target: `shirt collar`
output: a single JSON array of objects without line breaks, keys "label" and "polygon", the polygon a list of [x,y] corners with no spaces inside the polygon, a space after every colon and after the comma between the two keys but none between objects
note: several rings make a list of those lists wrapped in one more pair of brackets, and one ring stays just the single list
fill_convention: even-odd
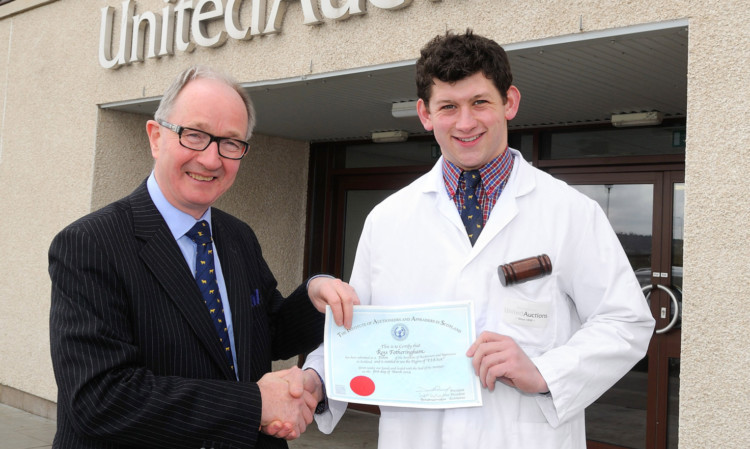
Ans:
[{"label": "shirt collar", "polygon": [[[509,175],[508,164],[512,164],[512,155],[508,146],[504,152],[479,169],[482,185],[486,190],[487,196],[492,196],[496,187],[502,182],[503,178]],[[463,171],[457,166],[443,157],[443,177],[447,193],[453,199],[458,191],[460,177]]]},{"label": "shirt collar", "polygon": [[175,240],[180,238],[193,227],[195,223],[201,220],[207,220],[211,229],[211,208],[209,207],[202,217],[197,220],[190,215],[178,209],[169,202],[163,194],[155,178],[153,170],[147,180],[147,187],[149,194],[157,209],[165,220]]},{"label": "shirt collar", "polygon": [[454,164],[443,158],[443,176],[447,193],[453,199],[457,191],[460,177],[462,171]]}]

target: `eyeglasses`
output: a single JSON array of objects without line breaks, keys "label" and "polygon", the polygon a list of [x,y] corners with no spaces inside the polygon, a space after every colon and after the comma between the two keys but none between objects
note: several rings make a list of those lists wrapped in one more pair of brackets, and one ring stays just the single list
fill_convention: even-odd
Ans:
[{"label": "eyeglasses", "polygon": [[169,129],[178,134],[180,144],[187,149],[198,151],[204,151],[213,141],[217,142],[219,155],[224,158],[236,160],[242,159],[248,149],[248,143],[238,139],[223,137],[217,137],[200,130],[177,125],[161,120],[157,120],[159,124]]}]

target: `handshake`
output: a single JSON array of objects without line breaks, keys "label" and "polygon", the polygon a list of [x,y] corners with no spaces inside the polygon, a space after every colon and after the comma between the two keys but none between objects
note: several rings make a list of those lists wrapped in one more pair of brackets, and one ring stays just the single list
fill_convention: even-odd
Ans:
[{"label": "handshake", "polygon": [[[312,421],[317,404],[324,399],[323,387],[318,373],[310,369],[304,371],[296,367],[290,369],[267,373],[258,382],[262,400],[261,431],[269,435],[290,440],[298,438]],[[350,329],[352,321],[353,306],[360,303],[356,293],[350,285],[338,279],[326,276],[321,276],[310,279],[307,290],[313,306],[321,313],[326,313],[326,306],[330,306],[336,324]]]},{"label": "handshake", "polygon": [[258,382],[262,400],[261,431],[269,435],[290,440],[298,438],[312,421],[317,404],[323,399],[323,388],[319,375],[313,370],[308,369],[304,371],[297,367],[265,374]]}]

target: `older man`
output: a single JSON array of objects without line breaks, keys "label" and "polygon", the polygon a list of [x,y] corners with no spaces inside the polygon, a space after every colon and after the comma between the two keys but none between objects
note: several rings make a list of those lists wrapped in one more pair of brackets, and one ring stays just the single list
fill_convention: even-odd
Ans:
[{"label": "older man", "polygon": [[319,377],[312,371],[290,370],[272,373],[270,363],[314,348],[322,341],[322,310],[330,302],[340,323],[351,323],[352,289],[336,279],[318,277],[302,285],[286,299],[277,291],[277,283],[263,258],[255,235],[248,225],[211,205],[233,184],[255,122],[251,101],[233,80],[208,68],[193,67],[180,74],[165,94],[153,120],[148,120],[147,131],[155,164],[152,174],[130,195],[69,225],[53,239],[49,254],[52,297],[50,324],[52,358],[58,386],[58,428],[53,448],[267,448],[286,447],[286,441],[265,434],[294,438],[304,431],[322,397]]}]

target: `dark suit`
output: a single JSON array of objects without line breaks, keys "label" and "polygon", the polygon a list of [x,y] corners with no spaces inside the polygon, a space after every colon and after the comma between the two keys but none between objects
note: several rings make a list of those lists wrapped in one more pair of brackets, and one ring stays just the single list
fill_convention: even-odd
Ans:
[{"label": "dark suit", "polygon": [[[256,382],[271,369],[271,361],[311,350],[322,341],[323,316],[312,307],[303,284],[285,300],[276,289],[277,283],[264,260],[254,232],[243,222],[219,210],[212,209],[213,235],[221,262],[233,318],[239,383],[227,364],[211,320],[184,257],[143,183],[131,195],[71,224],[55,237],[49,249],[49,267],[52,285],[50,325],[52,361],[58,386],[58,426],[54,448],[143,448],[147,447],[212,448],[260,448],[287,447],[286,442],[260,433],[261,397]],[[252,307],[251,295],[258,288],[261,304]]]}]

